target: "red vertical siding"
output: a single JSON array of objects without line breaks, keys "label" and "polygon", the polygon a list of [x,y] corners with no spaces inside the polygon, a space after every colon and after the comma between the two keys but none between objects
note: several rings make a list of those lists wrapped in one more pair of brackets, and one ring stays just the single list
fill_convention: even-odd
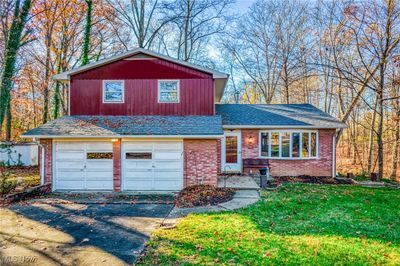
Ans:
[{"label": "red vertical siding", "polygon": [[[214,115],[214,82],[210,74],[199,71],[163,60],[159,59],[146,59],[144,60],[122,60],[94,69],[74,75],[71,79],[70,115],[74,115]],[[180,79],[180,103],[158,103],[158,79]],[[125,96],[124,103],[102,103],[102,85],[103,81],[112,79],[125,81]]]}]

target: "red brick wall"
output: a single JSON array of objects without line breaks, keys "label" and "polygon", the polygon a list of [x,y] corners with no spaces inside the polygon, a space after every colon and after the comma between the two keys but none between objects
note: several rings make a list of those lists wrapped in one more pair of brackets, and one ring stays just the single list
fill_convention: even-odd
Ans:
[{"label": "red brick wall", "polygon": [[121,191],[121,140],[119,139],[118,141],[114,142],[113,143],[113,187],[114,191],[118,192]]},{"label": "red brick wall", "polygon": [[[313,159],[292,160],[286,159],[269,159],[272,176],[296,176],[301,175],[324,176],[332,176],[332,147],[333,137],[335,133],[335,130],[319,130],[319,159]],[[259,158],[259,140],[258,142],[259,135],[259,131],[254,129],[249,130],[242,130],[242,158]],[[256,141],[250,144],[248,139],[249,135],[255,137]],[[249,171],[258,172],[258,169],[244,169],[244,173],[249,173]]]},{"label": "red brick wall", "polygon": [[242,140],[241,138],[242,146],[242,157],[243,159],[248,158],[258,158],[259,156],[259,148],[258,150],[259,142],[259,131],[254,129],[243,129],[241,132]]},{"label": "red brick wall", "polygon": [[[52,182],[52,139],[41,139],[40,142],[44,147],[44,154],[45,152],[44,159],[44,184],[51,184]],[[39,157],[39,165],[41,170],[42,159],[41,161],[42,152],[41,149],[43,148],[41,147],[40,146]]]},{"label": "red brick wall", "polygon": [[218,155],[217,157],[218,149],[218,145],[217,140],[184,140],[184,187],[199,184],[208,184],[216,186],[217,184],[218,160]]}]

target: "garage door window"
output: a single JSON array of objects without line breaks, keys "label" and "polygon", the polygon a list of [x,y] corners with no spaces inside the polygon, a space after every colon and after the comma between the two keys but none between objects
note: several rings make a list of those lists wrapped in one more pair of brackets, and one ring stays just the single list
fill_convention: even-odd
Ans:
[{"label": "garage door window", "polygon": [[112,159],[113,157],[113,153],[107,152],[89,152],[91,153],[87,153],[87,159]]},{"label": "garage door window", "polygon": [[143,153],[135,153],[129,152],[127,153],[126,154],[126,159],[143,160],[147,160],[152,159],[152,153],[147,153],[149,152]]}]

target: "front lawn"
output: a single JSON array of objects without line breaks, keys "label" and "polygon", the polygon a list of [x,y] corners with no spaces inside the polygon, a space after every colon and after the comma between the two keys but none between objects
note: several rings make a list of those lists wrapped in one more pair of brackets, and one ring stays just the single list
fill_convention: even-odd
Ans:
[{"label": "front lawn", "polygon": [[245,209],[233,212],[193,215],[186,217],[173,229],[156,231],[148,245],[146,255],[139,260],[139,265],[224,265],[263,265],[267,264],[314,265],[330,265],[334,264],[345,265],[400,265],[400,190],[384,188],[368,188],[349,186],[341,186],[297,185],[289,184],[282,187],[279,191],[263,192],[261,201]]}]

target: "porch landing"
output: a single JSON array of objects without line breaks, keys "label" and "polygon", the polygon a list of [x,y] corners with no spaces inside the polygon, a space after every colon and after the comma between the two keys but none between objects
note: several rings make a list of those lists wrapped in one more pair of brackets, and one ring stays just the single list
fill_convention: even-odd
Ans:
[{"label": "porch landing", "polygon": [[218,177],[218,187],[225,187],[239,189],[244,189],[249,190],[247,189],[253,190],[257,190],[261,188],[259,186],[251,176],[240,176],[222,175]]}]

